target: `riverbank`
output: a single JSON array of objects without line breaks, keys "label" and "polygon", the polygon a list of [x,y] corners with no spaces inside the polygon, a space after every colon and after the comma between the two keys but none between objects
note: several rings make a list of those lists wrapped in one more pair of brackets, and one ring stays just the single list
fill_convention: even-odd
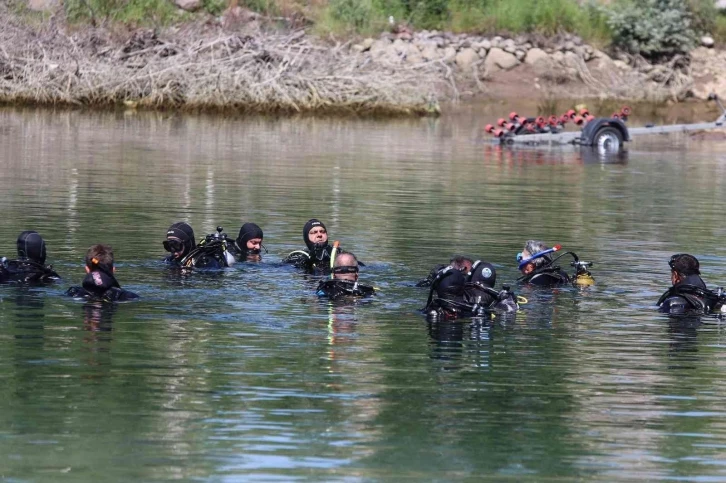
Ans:
[{"label": "riverbank", "polygon": [[381,115],[426,115],[440,112],[440,106],[472,99],[531,99],[541,103],[577,99],[617,100],[657,102],[680,101],[723,87],[712,61],[726,57],[712,49],[699,48],[694,56],[676,56],[668,64],[654,65],[642,58],[624,54],[610,55],[570,35],[547,38],[532,35],[507,38],[393,28],[375,38],[333,42],[314,37],[302,31],[273,29],[260,15],[235,7],[223,15],[164,29],[73,28],[54,18],[34,26],[5,14],[0,34],[0,103],[11,104],[86,106],[270,113],[303,113]]}]

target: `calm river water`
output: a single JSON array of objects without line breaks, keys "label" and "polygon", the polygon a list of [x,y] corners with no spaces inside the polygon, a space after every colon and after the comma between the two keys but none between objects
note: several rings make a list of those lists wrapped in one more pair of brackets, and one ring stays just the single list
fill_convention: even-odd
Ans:
[{"label": "calm river water", "polygon": [[[13,257],[18,232],[34,228],[48,240],[49,260],[64,279],[48,287],[0,286],[0,476],[7,481],[438,481],[463,480],[522,481],[643,480],[726,481],[726,321],[671,321],[652,308],[670,282],[667,261],[672,253],[689,252],[700,258],[705,280],[712,286],[726,284],[726,142],[700,142],[668,138],[637,141],[622,156],[604,162],[571,149],[500,149],[480,141],[480,129],[490,118],[465,115],[437,120],[373,121],[301,119],[226,119],[156,114],[95,113],[0,110],[0,253]],[[530,301],[514,319],[430,324],[419,314],[428,292],[412,285],[433,266],[460,252],[495,263],[499,284],[517,279],[515,257],[528,237],[560,244],[592,262],[597,285],[587,290],[521,291]],[[379,296],[355,305],[331,305],[313,295],[316,282],[278,263],[286,253],[302,246],[302,225],[313,215],[325,221],[332,236],[367,263],[360,277],[380,288]],[[245,220],[261,224],[269,251],[262,262],[180,278],[160,263],[166,227],[181,219],[190,221],[199,237],[220,225],[234,235]],[[142,301],[98,309],[61,296],[65,288],[82,280],[84,250],[100,241],[114,246],[120,284],[142,295]]]}]

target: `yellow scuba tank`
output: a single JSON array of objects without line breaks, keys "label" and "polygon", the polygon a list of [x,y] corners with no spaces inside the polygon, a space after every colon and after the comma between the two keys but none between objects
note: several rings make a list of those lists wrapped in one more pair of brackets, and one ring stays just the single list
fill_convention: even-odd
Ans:
[{"label": "yellow scuba tank", "polygon": [[577,285],[586,286],[594,285],[595,281],[589,272],[580,273],[575,275],[574,283]]}]

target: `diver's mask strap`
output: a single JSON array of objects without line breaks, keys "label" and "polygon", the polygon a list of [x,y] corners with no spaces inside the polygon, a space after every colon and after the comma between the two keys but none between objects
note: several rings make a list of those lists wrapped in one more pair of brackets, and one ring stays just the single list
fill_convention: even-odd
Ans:
[{"label": "diver's mask strap", "polygon": [[470,277],[475,271],[477,267],[481,262],[481,260],[476,260],[472,265],[471,269],[467,272],[467,276]]}]

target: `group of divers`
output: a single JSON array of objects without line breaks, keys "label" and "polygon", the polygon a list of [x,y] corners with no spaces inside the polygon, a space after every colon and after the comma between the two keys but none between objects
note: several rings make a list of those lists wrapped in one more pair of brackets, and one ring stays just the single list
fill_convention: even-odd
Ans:
[{"label": "group of divers", "polygon": [[[416,287],[429,287],[429,292],[423,312],[431,318],[451,319],[516,312],[525,299],[516,295],[507,284],[496,290],[496,269],[490,262],[454,255],[448,264],[436,265],[427,276],[416,283]],[[230,266],[237,262],[259,262],[264,249],[262,228],[252,222],[243,224],[236,239],[229,238],[219,226],[217,232],[196,240],[192,227],[187,222],[178,222],[171,225],[162,244],[168,254],[164,262],[185,272],[197,268],[218,269]],[[320,278],[315,294],[334,300],[368,297],[375,294],[375,288],[358,280],[361,263],[353,253],[343,250],[337,241],[330,245],[326,226],[317,219],[309,219],[302,229],[306,248],[292,252],[281,261]],[[561,246],[548,247],[541,241],[529,240],[516,258],[522,276],[517,279],[517,283],[545,287],[569,285],[584,286],[595,284],[590,269],[591,263],[580,260],[576,253],[569,251],[561,252]],[[726,314],[726,295],[722,289],[709,290],[701,277],[698,259],[688,254],[675,254],[669,260],[672,286],[657,301],[658,310],[671,314]],[[68,296],[106,302],[117,302],[138,299],[138,295],[122,288],[116,278],[113,251],[109,245],[97,244],[88,249],[85,258],[85,270],[87,274],[79,286],[73,286],[65,292]],[[18,259],[0,258],[0,283],[32,285],[53,282],[60,278],[51,265],[46,265],[46,243],[37,231],[22,231],[17,240]],[[561,267],[568,261],[573,270],[569,273]]]}]

